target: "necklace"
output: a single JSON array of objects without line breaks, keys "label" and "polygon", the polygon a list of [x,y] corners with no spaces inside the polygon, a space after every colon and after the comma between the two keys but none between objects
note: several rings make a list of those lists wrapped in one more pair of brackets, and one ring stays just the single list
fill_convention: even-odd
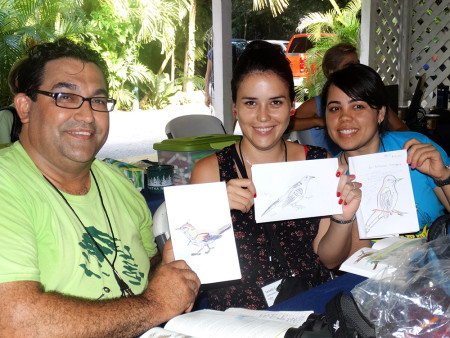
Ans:
[{"label": "necklace", "polygon": [[70,204],[59,189],[44,175],[43,176],[56,191],[73,213],[80,223],[85,231],[93,242],[96,247],[111,267],[115,278],[120,288],[123,297],[135,295],[130,288],[124,280],[120,276],[116,270],[114,265],[117,257],[118,253],[114,232],[111,223],[110,219],[104,204],[101,191],[95,176],[91,168],[89,173],[91,173],[98,191],[102,207],[104,212],[106,216],[113,240],[115,254],[112,263],[108,258],[92,235],[81,220],[78,215]]},{"label": "necklace", "polygon": [[241,152],[243,159],[251,166],[254,164],[249,160],[247,158],[243,152]]},{"label": "necklace", "polygon": [[[252,162],[247,158],[242,150],[241,143],[242,143],[242,139],[239,143],[239,152],[241,157],[241,161],[244,160],[251,166],[255,163]],[[287,162],[287,148],[286,143],[284,139],[281,139],[283,143],[284,147],[284,162]]]}]

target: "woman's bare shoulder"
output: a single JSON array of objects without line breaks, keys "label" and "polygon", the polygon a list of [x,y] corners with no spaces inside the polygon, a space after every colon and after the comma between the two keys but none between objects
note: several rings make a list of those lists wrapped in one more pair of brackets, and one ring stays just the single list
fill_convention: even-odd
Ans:
[{"label": "woman's bare shoulder", "polygon": [[288,160],[291,161],[295,161],[304,160],[306,159],[305,150],[305,145],[300,144],[296,142],[286,141],[286,144],[288,152]]},{"label": "woman's bare shoulder", "polygon": [[192,170],[191,175],[190,183],[199,183],[216,182],[220,180],[219,173],[219,168],[216,154],[214,153],[203,158],[196,162]]}]

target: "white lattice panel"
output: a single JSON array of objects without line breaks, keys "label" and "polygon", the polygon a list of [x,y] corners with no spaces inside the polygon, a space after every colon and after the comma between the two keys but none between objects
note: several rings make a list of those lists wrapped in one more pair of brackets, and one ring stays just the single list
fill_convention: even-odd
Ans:
[{"label": "white lattice panel", "polygon": [[[376,15],[375,23],[371,25],[370,42],[369,65],[376,69],[387,84],[399,84],[399,90],[405,92],[405,101],[411,98],[416,86],[418,77],[425,73],[426,79],[424,98],[426,108],[436,105],[436,89],[440,82],[450,86],[450,0],[371,0],[372,10],[370,15]],[[404,74],[400,74],[400,69],[406,69],[408,81],[402,81]],[[406,32],[402,32],[401,22],[407,22],[411,23],[406,28]],[[401,42],[402,34],[406,34],[405,43],[403,49]],[[406,21],[404,15],[409,15]],[[402,62],[406,63],[402,68]],[[409,1],[413,3],[405,3]],[[399,102],[403,104],[407,102]]]},{"label": "white lattice panel", "polygon": [[381,1],[377,4],[376,13],[377,17],[375,23],[375,33],[374,37],[375,51],[375,56],[373,60],[375,64],[375,68],[383,79],[386,84],[398,84],[398,79],[397,74],[400,34],[400,23],[399,19],[400,15],[400,6],[399,1],[391,1],[389,2]]}]

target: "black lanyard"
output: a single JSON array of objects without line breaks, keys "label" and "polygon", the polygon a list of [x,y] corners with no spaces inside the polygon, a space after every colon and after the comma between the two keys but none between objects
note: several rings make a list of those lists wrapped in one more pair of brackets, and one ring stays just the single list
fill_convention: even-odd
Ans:
[{"label": "black lanyard", "polygon": [[130,288],[124,280],[120,276],[116,270],[114,265],[117,257],[118,251],[114,234],[110,219],[104,204],[100,188],[97,181],[92,169],[90,169],[90,173],[91,173],[97,188],[103,210],[106,216],[113,240],[115,253],[114,258],[112,263],[108,258],[92,235],[81,220],[78,215],[70,204],[58,188],[44,175],[43,176],[57,192],[67,205],[76,217],[82,226],[84,230],[93,242],[96,247],[111,267],[115,278],[120,288],[123,297],[135,295]]}]

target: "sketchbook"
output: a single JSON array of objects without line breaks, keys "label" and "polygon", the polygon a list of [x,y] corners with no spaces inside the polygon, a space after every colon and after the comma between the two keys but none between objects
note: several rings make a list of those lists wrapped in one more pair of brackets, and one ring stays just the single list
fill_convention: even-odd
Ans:
[{"label": "sketchbook", "polygon": [[172,319],[165,325],[164,329],[160,328],[153,328],[144,334],[139,338],[186,337],[209,338],[249,337],[270,338],[283,337],[288,329],[292,327],[299,327],[304,323],[312,311],[274,311],[252,310],[240,308],[231,308],[223,312],[214,310],[201,310],[177,316]]},{"label": "sketchbook", "polygon": [[362,200],[356,215],[360,239],[388,237],[394,235],[419,232],[419,226],[407,158],[406,150],[395,151],[349,157],[349,173],[356,175],[356,181],[362,182]]},{"label": "sketchbook", "polygon": [[252,166],[252,180],[256,188],[257,196],[254,201],[255,213],[255,219],[257,223],[338,214],[342,214],[342,206],[338,204],[336,193],[339,179],[336,175],[339,161],[335,158],[317,160],[282,162],[263,164],[256,164]]},{"label": "sketchbook", "polygon": [[389,270],[390,266],[385,262],[386,258],[391,257],[396,254],[396,251],[406,245],[408,245],[422,239],[402,237],[388,237],[380,240],[374,243],[374,245],[370,248],[362,248],[357,251],[345,261],[340,266],[339,270],[359,275],[370,278],[380,278],[386,274],[395,271],[395,267]]},{"label": "sketchbook", "polygon": [[225,182],[184,185],[165,187],[164,192],[169,226],[175,258],[177,260],[185,260],[192,270],[196,272],[202,284],[212,283],[240,279],[241,275],[230,212]]}]

